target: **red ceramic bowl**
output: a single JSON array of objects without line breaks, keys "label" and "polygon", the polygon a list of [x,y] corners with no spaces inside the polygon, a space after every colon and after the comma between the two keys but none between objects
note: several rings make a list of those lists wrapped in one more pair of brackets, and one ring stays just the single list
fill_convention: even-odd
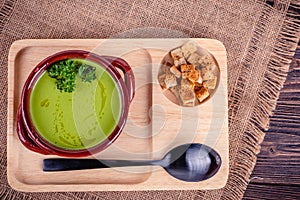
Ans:
[{"label": "red ceramic bowl", "polygon": [[[118,137],[122,131],[127,119],[130,102],[131,102],[134,96],[134,75],[129,65],[123,59],[109,56],[100,56],[86,51],[78,50],[69,50],[67,51],[60,52],[48,57],[39,63],[32,71],[26,81],[22,91],[21,102],[17,117],[17,131],[20,140],[24,146],[33,151],[44,154],[51,154],[70,157],[78,157],[87,156],[102,151],[114,142]],[[57,147],[48,142],[39,134],[32,121],[30,114],[30,96],[33,88],[38,79],[49,66],[58,61],[75,58],[85,59],[93,62],[99,64],[99,66],[103,66],[107,72],[111,75],[120,92],[121,104],[121,114],[116,127],[108,136],[105,140],[90,148],[78,150],[70,150]],[[124,74],[124,81],[121,75],[116,68],[120,69]]]}]

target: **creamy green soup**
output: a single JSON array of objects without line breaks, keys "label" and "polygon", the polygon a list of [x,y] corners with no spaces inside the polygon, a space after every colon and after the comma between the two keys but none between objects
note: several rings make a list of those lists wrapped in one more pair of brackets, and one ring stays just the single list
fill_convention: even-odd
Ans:
[{"label": "creamy green soup", "polygon": [[72,59],[96,67],[96,80],[89,82],[83,82],[80,78],[76,78],[76,88],[72,93],[62,92],[56,88],[55,79],[49,77],[47,72],[43,73],[36,83],[32,91],[30,98],[30,111],[32,120],[35,127],[42,137],[48,142],[57,147],[69,150],[77,150],[89,148],[106,139],[115,128],[119,120],[121,112],[121,101],[119,89],[110,74],[106,72],[104,68],[93,62],[81,59]]}]

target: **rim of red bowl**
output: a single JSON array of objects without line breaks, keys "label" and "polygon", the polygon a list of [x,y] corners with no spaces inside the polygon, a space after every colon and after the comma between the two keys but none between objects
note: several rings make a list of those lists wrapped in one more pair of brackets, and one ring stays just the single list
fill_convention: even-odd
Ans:
[{"label": "rim of red bowl", "polygon": [[[28,77],[25,83],[22,91],[21,100],[21,114],[19,115],[17,120],[22,120],[25,128],[29,137],[33,140],[36,145],[47,152],[51,152],[56,155],[62,156],[73,157],[79,157],[91,155],[99,152],[105,149],[113,143],[119,136],[125,124],[127,119],[130,101],[128,91],[126,86],[120,74],[112,64],[102,57],[96,54],[87,51],[79,50],[67,50],[52,55],[46,58],[37,65],[32,71]],[[33,88],[36,82],[45,70],[52,64],[56,62],[62,60],[69,59],[71,58],[77,58],[86,59],[94,62],[105,68],[107,72],[111,75],[119,89],[121,100],[121,112],[118,123],[113,131],[106,139],[102,141],[98,144],[92,147],[86,149],[76,150],[70,150],[57,147],[51,144],[44,139],[38,132],[35,128],[31,119],[30,114],[30,96]],[[125,63],[129,66],[123,59],[119,58],[115,58],[115,60],[120,60]]]}]

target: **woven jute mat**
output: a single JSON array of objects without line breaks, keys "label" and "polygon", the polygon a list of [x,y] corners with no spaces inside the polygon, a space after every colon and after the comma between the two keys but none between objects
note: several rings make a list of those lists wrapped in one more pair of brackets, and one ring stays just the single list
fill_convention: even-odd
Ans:
[{"label": "woven jute mat", "polygon": [[[298,40],[300,31],[299,20],[300,1],[285,0],[267,1],[206,0],[186,1],[179,0],[167,1],[162,0],[148,1],[106,1],[80,0],[72,1],[62,0],[58,1],[20,0],[0,0],[0,99],[1,105],[0,132],[0,175],[1,179],[0,190],[0,199],[148,199],[241,199],[246,187],[264,136],[263,130],[268,128],[269,118],[275,106],[279,91],[285,81],[286,73]],[[7,163],[6,137],[7,131],[7,58],[9,48],[13,41],[28,38],[99,38],[122,37],[180,37],[184,35],[190,37],[217,39],[224,43],[228,54],[229,119],[230,151],[230,173],[227,185],[223,189],[208,191],[155,191],[121,192],[35,193],[16,192],[7,184]]]}]

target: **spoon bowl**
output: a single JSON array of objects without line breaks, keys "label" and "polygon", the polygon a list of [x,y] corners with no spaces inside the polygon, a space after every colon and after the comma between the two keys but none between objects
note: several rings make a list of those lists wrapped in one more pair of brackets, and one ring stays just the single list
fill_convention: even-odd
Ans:
[{"label": "spoon bowl", "polygon": [[43,160],[43,171],[57,171],[80,170],[84,169],[107,168],[117,167],[136,166],[160,166],[164,168],[171,176],[180,180],[190,182],[197,182],[205,180],[215,175],[218,171],[221,166],[221,158],[219,154],[213,149],[205,145],[196,143],[186,144],[178,146],[171,150],[165,155],[163,159],[159,160],[109,160],[87,159],[79,159],[57,158],[51,158]]},{"label": "spoon bowl", "polygon": [[163,159],[162,162],[166,163],[166,165],[162,165],[167,172],[171,175],[176,178],[184,181],[195,182],[205,180],[213,176],[219,169],[221,165],[221,158],[219,154],[214,150],[206,145],[200,144],[187,144],[176,147],[166,155]]}]

